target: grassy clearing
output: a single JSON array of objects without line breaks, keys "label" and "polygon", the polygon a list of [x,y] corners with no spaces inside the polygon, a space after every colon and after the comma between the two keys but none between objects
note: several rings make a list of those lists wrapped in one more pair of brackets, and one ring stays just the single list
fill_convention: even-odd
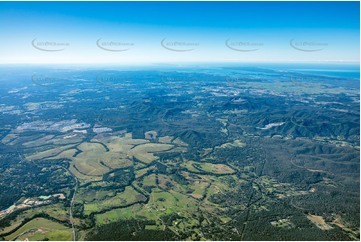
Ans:
[{"label": "grassy clearing", "polygon": [[147,164],[159,158],[152,153],[164,151],[166,151],[171,149],[175,146],[168,144],[149,143],[147,144],[142,144],[137,146],[132,149],[131,148],[130,154],[132,155],[139,160]]},{"label": "grassy clearing", "polygon": [[148,169],[149,168],[142,168],[144,169],[136,170],[135,173],[136,179],[137,179],[147,173]]},{"label": "grassy clearing", "polygon": [[[226,165],[222,164],[203,163],[198,163],[200,169],[206,172],[217,174],[231,174],[235,172],[233,169]],[[198,169],[198,166],[197,167]]]},{"label": "grassy clearing", "polygon": [[96,219],[97,223],[102,224],[104,224],[117,221],[121,219],[130,219],[134,218],[135,214],[135,211],[142,211],[140,210],[144,207],[143,206],[139,204],[135,204],[131,206],[126,208],[124,208],[114,209],[105,213],[96,215]]},{"label": "grassy clearing", "polygon": [[40,212],[38,213],[42,212],[47,214],[50,215],[50,216],[62,221],[68,221],[68,208],[64,207],[64,204],[62,203],[57,203],[59,204],[54,204],[44,207],[40,207],[35,209],[35,211]]},{"label": "grassy clearing", "polygon": [[101,224],[116,221],[120,219],[128,219],[132,218],[141,219],[145,220],[145,219],[157,221],[157,223],[162,222],[158,219],[163,215],[168,215],[175,212],[176,213],[183,214],[189,216],[196,212],[197,205],[197,201],[189,196],[179,193],[175,191],[165,192],[159,189],[154,188],[152,192],[150,198],[149,202],[146,204],[136,204],[126,208],[115,209],[96,216],[97,221]]},{"label": "grassy clearing", "polygon": [[69,171],[76,176],[79,180],[83,182],[98,181],[102,180],[102,177],[100,176],[91,176],[85,175],[81,173],[76,169],[74,164],[70,164]]},{"label": "grassy clearing", "polygon": [[76,200],[76,201],[81,203],[84,202],[92,202],[96,200],[101,200],[115,196],[115,192],[113,191],[102,190],[96,189],[97,190],[90,188],[92,187],[87,187],[83,188],[80,188],[77,193]]},{"label": "grassy clearing", "polygon": [[172,136],[162,136],[164,137],[159,137],[158,140],[160,143],[171,143],[171,142],[173,138]]},{"label": "grassy clearing", "polygon": [[204,162],[197,162],[189,160],[189,161],[182,163],[181,166],[185,168],[190,172],[204,172],[218,174],[231,174],[235,172],[232,168],[226,165],[222,164],[216,164]]},{"label": "grassy clearing", "polygon": [[106,152],[105,148],[101,145],[97,143],[83,143],[77,147],[83,152],[73,159],[75,163],[75,165],[80,172],[90,176],[94,175],[95,176],[100,176],[109,171],[109,169],[100,163],[101,161],[101,155],[105,152]]},{"label": "grassy clearing", "polygon": [[187,169],[188,171],[193,172],[199,172],[199,170],[194,167],[193,164],[194,164],[197,162],[190,160],[188,161],[187,161],[181,164],[181,166]]},{"label": "grassy clearing", "polygon": [[72,236],[71,231],[67,230],[61,230],[45,232],[42,230],[41,230],[34,234],[32,232],[28,238],[27,236],[27,235],[20,236],[20,239],[25,239],[27,238],[31,241],[43,241],[49,239],[47,240],[54,241],[68,241],[72,240]]},{"label": "grassy clearing", "polygon": [[110,151],[114,152],[118,152],[128,154],[130,150],[131,149],[136,145],[147,143],[150,141],[143,139],[133,139],[131,133],[126,133],[123,137],[117,136],[109,136],[99,135],[95,137],[92,141],[96,141],[100,142],[104,144],[108,147]]},{"label": "grassy clearing", "polygon": [[77,157],[73,158],[76,166],[80,172],[90,176],[101,176],[107,172],[111,169],[122,168],[128,167],[133,165],[133,162],[124,154],[108,151],[99,143],[83,143],[77,147],[83,151]]},{"label": "grassy clearing", "polygon": [[196,200],[186,195],[177,192],[172,190],[168,192],[163,191],[159,189],[153,189],[148,204],[144,205],[143,209],[135,212],[136,215],[143,216],[147,218],[158,221],[160,216],[164,215],[168,215],[174,213],[188,213],[192,214],[196,209],[197,204]]},{"label": "grassy clearing", "polygon": [[[40,235],[45,236],[42,238],[50,238],[46,236],[49,235],[52,237],[52,240],[71,240],[71,229],[61,224],[57,223],[53,221],[42,218],[35,218],[24,225],[16,231],[8,236],[5,237],[6,240],[13,240],[19,237],[19,239],[24,239],[28,237],[26,236],[35,236],[35,235],[39,237]],[[29,230],[33,231],[31,233],[27,233],[31,231]]]},{"label": "grassy clearing", "polygon": [[38,160],[46,158],[53,156],[55,156],[68,149],[72,147],[74,145],[67,145],[65,146],[61,146],[54,148],[39,152],[30,155],[26,155],[26,159],[29,160],[33,161],[34,160]]},{"label": "grassy clearing", "polygon": [[169,192],[174,198],[176,202],[175,205],[175,207],[173,207],[174,211],[175,212],[182,213],[186,213],[190,215],[192,215],[196,210],[198,206],[198,201],[195,199],[182,193],[173,190],[169,191]]},{"label": "grassy clearing", "polygon": [[[76,157],[72,157],[77,153],[76,149],[70,149],[72,145],[63,146],[39,152],[35,154],[28,155],[27,159],[32,160],[43,159],[45,158],[50,160],[55,159],[69,159],[73,161],[70,168],[71,172],[78,178],[84,182],[101,180],[101,176],[113,169],[124,168],[129,167],[134,165],[132,159],[133,156],[144,163],[149,163],[159,158],[153,154],[156,152],[168,151],[175,146],[171,144],[167,144],[149,143],[149,140],[141,139],[133,139],[131,133],[128,133],[123,136],[98,135],[90,142],[84,142],[77,146],[77,148],[82,151]],[[44,141],[54,140],[54,136],[49,136],[40,138]],[[101,144],[102,142],[106,147]],[[106,146],[109,150],[107,151]]]},{"label": "grassy clearing", "polygon": [[78,144],[82,142],[85,138],[86,136],[83,134],[78,133],[74,134],[74,133],[69,135],[67,134],[61,135],[54,137],[51,141],[53,144],[58,145],[74,144],[78,143]]},{"label": "grassy clearing", "polygon": [[66,150],[57,155],[53,157],[47,158],[47,160],[58,159],[72,159],[72,158],[75,154],[78,151],[75,149],[68,149],[70,150]]},{"label": "grassy clearing", "polygon": [[111,169],[124,168],[129,167],[133,165],[133,161],[128,158],[125,157],[120,154],[114,153],[109,153],[109,152],[105,154],[102,160],[106,166],[110,167]]},{"label": "grassy clearing", "polygon": [[147,230],[161,230],[162,228],[158,225],[146,225],[145,228]]},{"label": "grassy clearing", "polygon": [[190,195],[195,198],[198,199],[202,198],[206,191],[206,189],[209,184],[208,182],[202,181],[194,181],[192,185],[190,187],[193,191]]},{"label": "grassy clearing", "polygon": [[175,185],[173,180],[168,176],[161,174],[158,175],[158,180],[159,184],[158,184],[160,188],[168,190],[167,189],[170,187],[174,187],[174,185]]},{"label": "grassy clearing", "polygon": [[124,206],[137,202],[141,201],[145,201],[146,198],[131,187],[129,186],[127,187],[126,187],[124,192],[120,193],[119,193],[115,196],[102,200],[90,203],[85,203],[84,208],[84,212],[87,216],[88,215],[93,212],[98,212],[114,207],[120,206]]},{"label": "grassy clearing", "polygon": [[144,177],[143,180],[143,186],[154,186],[158,185],[156,183],[156,176],[155,174],[151,174],[149,175]]},{"label": "grassy clearing", "polygon": [[47,135],[45,136],[35,140],[26,142],[22,144],[24,146],[28,148],[31,147],[40,146],[45,145],[50,143],[48,142],[56,136],[54,135]]},{"label": "grassy clearing", "polygon": [[229,180],[235,181],[233,185],[234,186],[236,187],[244,181],[237,179],[238,178],[234,175],[230,176],[217,177],[201,175],[202,178],[210,183],[210,185],[207,190],[206,195],[205,203],[212,206],[216,205],[208,201],[208,198],[215,194],[222,193],[229,191],[233,189],[231,185],[229,184],[230,182]]},{"label": "grassy clearing", "polygon": [[18,218],[12,221],[10,226],[3,228],[0,229],[0,233],[2,234],[7,233],[11,231],[17,227],[20,226],[21,222],[22,224],[23,218],[18,219]]},{"label": "grassy clearing", "polygon": [[79,172],[73,172],[77,177],[83,180],[98,180],[96,179],[90,179],[86,176],[101,176],[112,169],[123,168],[129,167],[134,165],[132,159],[133,156],[144,163],[148,163],[159,158],[152,153],[156,152],[167,151],[175,146],[168,144],[161,144],[151,143],[147,140],[141,139],[132,139],[130,132],[121,137],[117,136],[97,135],[91,142],[100,142],[107,146],[109,150],[108,152],[102,144],[85,142],[78,146],[78,147],[82,152],[72,159]]}]

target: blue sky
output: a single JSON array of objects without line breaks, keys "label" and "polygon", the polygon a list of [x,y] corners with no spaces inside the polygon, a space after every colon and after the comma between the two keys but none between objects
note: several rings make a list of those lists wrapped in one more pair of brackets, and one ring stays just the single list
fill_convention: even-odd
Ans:
[{"label": "blue sky", "polygon": [[353,62],[359,62],[359,2],[0,2],[0,27],[1,31],[0,48],[0,63],[109,63],[122,64],[145,63],[198,62]]}]

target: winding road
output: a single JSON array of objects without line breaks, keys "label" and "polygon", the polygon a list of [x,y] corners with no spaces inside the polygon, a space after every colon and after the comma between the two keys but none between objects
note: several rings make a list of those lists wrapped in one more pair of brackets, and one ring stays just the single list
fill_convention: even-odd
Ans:
[{"label": "winding road", "polygon": [[70,218],[70,222],[72,226],[73,241],[76,241],[76,231],[74,223],[73,214],[72,210],[75,199],[75,197],[78,187],[78,180],[76,176],[67,169],[61,166],[57,166],[61,169],[65,170],[67,172],[74,178],[75,182],[74,192],[71,201],[69,211]]}]

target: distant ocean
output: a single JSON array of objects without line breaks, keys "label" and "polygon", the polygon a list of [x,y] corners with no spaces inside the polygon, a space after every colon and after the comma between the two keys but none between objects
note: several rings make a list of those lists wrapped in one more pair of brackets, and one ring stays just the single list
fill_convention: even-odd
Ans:
[{"label": "distant ocean", "polygon": [[294,72],[317,75],[327,76],[334,77],[355,78],[359,79],[360,77],[360,65],[333,64],[292,64],[288,65],[284,64],[285,65],[269,65],[268,67],[272,69]]},{"label": "distant ocean", "polygon": [[[305,74],[334,77],[350,78],[355,79],[360,79],[360,64],[328,64],[294,63],[290,64],[282,63],[239,63],[235,64],[231,63],[227,63],[224,67],[218,70],[215,64],[210,72],[215,73],[220,72],[218,73],[223,73],[226,71],[235,71],[239,73],[246,74],[253,74],[260,71],[256,69],[259,68],[264,71],[268,69],[269,70],[280,72],[285,72]],[[209,68],[212,67],[210,64]]]},{"label": "distant ocean", "polygon": [[341,69],[337,70],[318,69],[293,69],[289,71],[291,71],[309,74],[321,75],[326,76],[338,77],[355,78],[360,78],[360,71],[346,70]]}]

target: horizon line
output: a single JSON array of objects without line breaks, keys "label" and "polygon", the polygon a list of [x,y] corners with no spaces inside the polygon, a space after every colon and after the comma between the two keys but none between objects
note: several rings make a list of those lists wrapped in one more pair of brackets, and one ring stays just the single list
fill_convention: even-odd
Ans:
[{"label": "horizon line", "polygon": [[322,60],[318,61],[316,60],[308,61],[287,60],[283,61],[272,61],[274,62],[268,61],[196,61],[192,62],[188,61],[172,62],[131,62],[127,63],[107,62],[55,62],[51,63],[47,62],[14,62],[0,63],[0,65],[110,65],[129,66],[133,66],[156,65],[163,65],[167,66],[174,65],[180,65],[211,64],[349,64],[360,65],[360,60],[352,60],[348,61],[344,60],[328,60],[324,61]]}]

